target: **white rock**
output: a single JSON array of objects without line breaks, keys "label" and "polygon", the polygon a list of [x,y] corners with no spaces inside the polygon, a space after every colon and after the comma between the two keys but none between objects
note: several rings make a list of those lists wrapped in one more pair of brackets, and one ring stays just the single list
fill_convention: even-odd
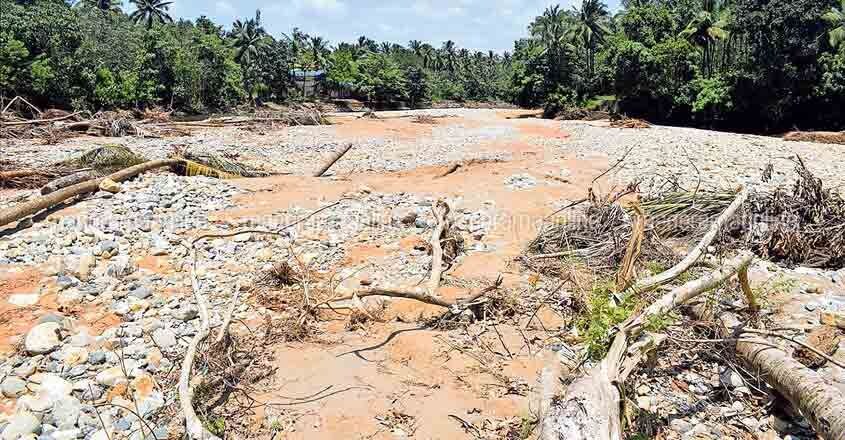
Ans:
[{"label": "white rock", "polygon": [[127,380],[126,376],[123,371],[120,367],[112,367],[102,371],[96,375],[95,379],[97,383],[101,385],[110,387]]},{"label": "white rock", "polygon": [[52,322],[47,322],[33,327],[27,334],[25,340],[25,347],[26,351],[32,354],[45,354],[53,351],[62,343],[59,336],[61,327],[58,323]]},{"label": "white rock", "polygon": [[26,436],[37,432],[41,424],[38,418],[30,412],[19,412],[12,417],[9,421],[9,423],[0,435],[0,440],[18,440]]},{"label": "white rock", "polygon": [[9,296],[7,301],[11,304],[16,306],[21,307],[31,306],[37,303],[40,297],[39,293],[30,293],[28,294],[13,294]]},{"label": "white rock", "polygon": [[153,332],[152,338],[156,345],[162,349],[167,349],[175,346],[178,342],[175,334],[171,329],[158,329]]},{"label": "white rock", "polygon": [[54,424],[61,430],[68,430],[73,429],[77,422],[81,411],[81,404],[79,400],[71,396],[65,396],[55,401],[51,414]]}]

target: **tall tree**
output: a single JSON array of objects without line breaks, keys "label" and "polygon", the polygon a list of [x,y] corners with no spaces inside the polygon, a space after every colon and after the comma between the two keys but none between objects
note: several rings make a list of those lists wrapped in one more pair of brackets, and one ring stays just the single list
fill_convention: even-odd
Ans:
[{"label": "tall tree", "polygon": [[575,11],[576,15],[574,25],[569,28],[567,32],[572,41],[583,44],[587,54],[587,59],[588,73],[592,77],[595,71],[595,55],[597,46],[604,43],[606,37],[610,32],[606,25],[609,14],[606,4],[600,0],[583,0],[581,8]]},{"label": "tall tree", "polygon": [[702,69],[707,76],[712,75],[713,71],[713,62],[714,44],[718,41],[726,39],[728,36],[726,29],[728,22],[726,17],[727,9],[718,10],[719,6],[714,1],[705,1],[705,10],[699,12],[680,34],[679,37],[685,39],[702,51]]},{"label": "tall tree", "polygon": [[234,39],[233,45],[236,50],[236,60],[243,65],[248,66],[266,50],[269,44],[269,39],[265,31],[261,25],[261,16],[260,11],[256,11],[255,18],[248,19],[244,23],[240,20],[235,21],[233,25],[232,36]]},{"label": "tall tree", "polygon": [[121,10],[122,4],[121,0],[80,0],[73,6],[79,8],[85,8],[98,9],[102,11],[108,11],[117,12]]},{"label": "tall tree", "polygon": [[328,42],[322,37],[316,36],[310,38],[310,44],[313,66],[316,70],[323,69],[326,65],[326,55],[329,51],[329,47]]},{"label": "tall tree", "polygon": [[136,10],[129,16],[136,24],[144,22],[148,29],[156,22],[162,23],[174,21],[168,13],[169,6],[173,3],[172,1],[156,0],[130,0],[130,2],[136,6]]},{"label": "tall tree", "polygon": [[451,40],[446,40],[448,41],[444,42],[441,50],[443,55],[443,59],[442,61],[445,65],[446,69],[451,72],[455,71],[457,64],[457,48],[455,42]]}]

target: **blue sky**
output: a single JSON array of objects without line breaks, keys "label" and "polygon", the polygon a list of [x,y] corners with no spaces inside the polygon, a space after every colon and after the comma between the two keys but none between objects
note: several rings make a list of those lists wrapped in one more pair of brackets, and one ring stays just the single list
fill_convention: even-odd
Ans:
[{"label": "blue sky", "polygon": [[[558,3],[568,8],[581,0],[397,0],[391,1],[355,0],[175,0],[170,11],[172,16],[190,19],[205,15],[229,28],[235,19],[253,16],[256,9],[261,9],[265,28],[275,37],[297,26],[307,33],[321,35],[334,43],[354,40],[363,34],[377,41],[390,41],[403,44],[412,39],[423,40],[437,44],[451,38],[460,46],[475,50],[494,50],[498,52],[512,49],[514,40],[526,35],[526,27],[535,16],[540,14],[546,6]],[[618,7],[619,0],[609,0],[608,3],[613,11]]]}]

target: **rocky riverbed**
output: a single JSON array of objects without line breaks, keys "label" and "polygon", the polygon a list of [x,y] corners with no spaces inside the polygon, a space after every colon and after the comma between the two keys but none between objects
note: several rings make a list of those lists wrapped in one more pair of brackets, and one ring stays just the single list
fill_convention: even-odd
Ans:
[{"label": "rocky riverbed", "polygon": [[[766,162],[777,165],[772,184],[788,184],[793,177],[789,157],[799,153],[816,174],[832,186],[842,185],[843,165],[830,146],[783,142],[778,139],[666,127],[637,130],[612,129],[594,124],[523,119],[517,111],[451,109],[426,112],[440,117],[435,125],[413,124],[406,113],[387,112],[380,121],[338,117],[334,126],[255,130],[214,129],[175,139],[71,139],[55,147],[9,141],[0,154],[39,164],[54,163],[102,143],[122,143],[150,158],[166,157],[175,145],[237,155],[246,162],[286,176],[231,181],[153,173],[124,184],[119,194],[100,192],[0,234],[0,314],[3,318],[0,345],[0,440],[92,440],[180,438],[175,381],[183,352],[199,327],[198,308],[191,290],[188,241],[205,232],[228,232],[246,228],[276,231],[324,206],[337,203],[293,228],[271,235],[253,233],[202,241],[196,273],[211,304],[213,328],[221,324],[234,289],[255,284],[256,275],[282,262],[305,266],[341,296],[365,286],[423,291],[432,262],[426,244],[436,223],[431,208],[441,198],[453,208],[450,216],[464,249],[449,266],[441,293],[447,300],[466,296],[502,275],[513,313],[492,324],[483,320],[464,327],[402,334],[439,311],[403,300],[388,301],[382,321],[355,328],[328,318],[318,324],[322,342],[270,341],[266,348],[279,372],[260,385],[269,398],[293,394],[305,395],[324,384],[362,388],[354,393],[290,409],[268,410],[228,424],[250,426],[259,438],[334,438],[352,434],[385,438],[510,438],[531,421],[541,370],[550,356],[568,361],[581,348],[572,334],[574,288],[557,289],[557,280],[534,277],[516,261],[545,215],[583,194],[593,178],[631,150],[605,183],[609,185],[671,173],[687,185],[758,185]],[[664,438],[813,438],[803,417],[774,411],[776,397],[733,362],[703,345],[669,344],[654,364],[638,372],[630,397],[655,430]],[[790,325],[817,325],[819,310],[845,311],[845,270],[788,269],[759,261],[751,274],[757,288],[769,292],[767,314]],[[253,326],[279,311],[250,291],[235,309],[235,319]],[[356,145],[326,179],[306,177],[324,156],[348,141]],[[829,364],[818,370],[833,384],[845,389],[845,371]],[[360,357],[343,355],[351,349],[378,346]],[[464,164],[448,176],[448,163]],[[834,356],[845,361],[845,343]]]}]

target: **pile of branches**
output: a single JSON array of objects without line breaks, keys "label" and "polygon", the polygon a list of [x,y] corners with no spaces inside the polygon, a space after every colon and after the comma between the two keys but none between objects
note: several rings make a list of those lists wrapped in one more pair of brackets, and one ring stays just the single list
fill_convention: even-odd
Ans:
[{"label": "pile of branches", "polygon": [[[845,199],[838,193],[824,187],[822,180],[814,176],[801,159],[795,158],[797,180],[791,188],[778,188],[770,192],[760,191],[752,193],[735,223],[728,228],[718,242],[722,249],[748,248],[759,256],[785,265],[821,268],[841,268],[845,263]],[[697,234],[701,230],[696,225],[707,224],[732,202],[732,192],[700,192],[674,192],[655,196],[642,204],[651,222],[663,236],[689,237]]]},{"label": "pile of branches", "polygon": [[611,120],[610,127],[615,128],[637,129],[641,129],[650,128],[651,124],[641,119],[633,118],[622,117],[617,119],[615,118]]},{"label": "pile of branches", "polygon": [[591,121],[602,120],[611,118],[611,113],[604,111],[598,111],[577,107],[568,107],[563,109],[557,108],[545,108],[543,117],[546,119],[563,120],[572,120]]},{"label": "pile of branches", "polygon": [[0,188],[27,189],[39,188],[52,180],[77,171],[73,168],[59,165],[48,167],[31,168],[17,162],[6,160],[0,160]]},{"label": "pile of branches", "polygon": [[788,133],[784,136],[784,140],[788,141],[805,142],[809,142],[845,145],[845,132],[808,132],[796,131]]},{"label": "pile of branches", "polygon": [[[585,210],[573,219],[561,220],[552,225],[543,227],[536,237],[530,242],[527,251],[528,257],[523,260],[534,270],[552,275],[561,273],[562,268],[561,263],[576,261],[586,263],[598,271],[613,271],[622,263],[626,253],[626,246],[635,230],[630,212],[619,203],[622,194],[606,198],[593,198]],[[669,262],[674,261],[675,257],[671,249],[667,247],[653,226],[646,222],[646,226],[642,233],[641,254],[645,260]]]},{"label": "pile of branches", "polygon": [[818,268],[841,268],[845,263],[845,201],[840,194],[824,187],[822,180],[814,176],[799,157],[796,161],[796,170],[798,178],[791,191],[780,189],[769,194],[758,194],[752,199],[751,208],[745,215],[742,229],[735,235],[740,244],[744,241],[756,254],[774,261],[790,265],[799,265]]},{"label": "pile of branches", "polygon": [[[812,174],[800,158],[795,160],[798,179],[791,189],[779,188],[770,192],[758,191],[752,193],[732,223],[728,225],[715,243],[721,253],[738,249],[749,249],[759,256],[784,265],[839,269],[845,264],[845,199],[838,193],[824,187],[823,182]],[[594,201],[581,215],[573,221],[544,228],[528,248],[529,259],[535,261],[547,256],[579,258],[599,267],[612,268],[620,263],[625,251],[625,245],[631,237],[631,209],[624,207],[616,201],[598,203]],[[703,233],[702,226],[710,223],[731,204],[737,193],[729,190],[717,191],[685,191],[677,190],[645,197],[640,206],[646,218],[646,233],[642,245],[644,259],[664,260],[672,253],[662,243],[668,238],[695,240]]]},{"label": "pile of branches", "polygon": [[[821,180],[813,175],[799,157],[795,161],[798,178],[791,189],[780,188],[769,192],[758,191],[750,194],[748,201],[715,243],[721,253],[738,249],[749,249],[759,256],[784,265],[839,269],[845,264],[845,201],[840,194],[825,188]],[[577,220],[544,229],[534,240],[528,250],[534,259],[544,254],[577,257],[608,268],[619,263],[631,234],[630,209],[623,208],[618,202],[592,204]],[[648,226],[643,244],[644,258],[665,259],[667,249],[661,244],[665,238],[696,239],[703,233],[702,226],[710,223],[729,206],[736,196],[736,190],[692,191],[675,190],[646,197],[640,205],[646,217]]]}]

